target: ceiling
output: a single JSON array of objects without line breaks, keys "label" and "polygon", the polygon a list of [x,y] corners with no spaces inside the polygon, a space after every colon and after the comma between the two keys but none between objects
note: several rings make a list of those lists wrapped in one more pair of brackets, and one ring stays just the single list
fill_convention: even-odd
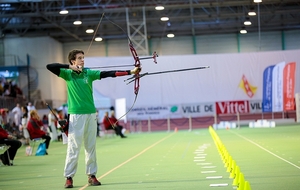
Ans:
[{"label": "ceiling", "polygon": [[[194,36],[208,34],[216,34],[239,33],[240,29],[245,26],[243,23],[248,16],[253,25],[245,27],[249,33],[253,32],[299,30],[300,28],[300,0],[262,0],[263,2],[258,4],[253,2],[253,0],[166,0],[162,1],[148,0],[131,0],[127,1],[117,0],[78,0],[70,1],[36,0],[32,1],[22,0],[5,0],[0,3],[1,14],[0,15],[0,35],[2,38],[11,36],[28,37],[49,36],[63,43],[70,42],[86,42],[91,41],[93,37],[100,36],[104,39],[118,39],[127,38],[126,32],[131,36],[134,32],[133,28],[136,27],[137,34],[146,33],[148,38],[158,38],[165,37],[167,33],[171,32],[178,36]],[[70,12],[66,15],[60,15],[59,12],[62,8],[65,8]],[[250,9],[254,9],[257,15],[249,17],[247,14]],[[155,5],[163,5],[165,9],[160,11],[155,10]],[[159,19],[163,16],[168,16],[170,21],[164,22]],[[82,24],[78,26],[72,24],[78,19],[82,20]],[[85,30],[89,28],[94,29],[95,33],[87,34]],[[131,23],[130,31],[127,30],[127,23]],[[126,9],[127,11],[129,20],[126,19]],[[145,20],[142,19],[145,14]]]}]

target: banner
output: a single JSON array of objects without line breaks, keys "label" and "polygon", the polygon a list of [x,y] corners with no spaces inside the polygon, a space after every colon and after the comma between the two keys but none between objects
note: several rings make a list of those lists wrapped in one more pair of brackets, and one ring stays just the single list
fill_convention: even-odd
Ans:
[{"label": "banner", "polygon": [[214,103],[195,103],[193,104],[182,104],[181,107],[181,112],[184,117],[191,117],[208,116],[213,116],[215,113],[215,108]]},{"label": "banner", "polygon": [[271,65],[264,70],[263,75],[263,94],[262,111],[265,112],[272,112],[272,76],[274,65]]},{"label": "banner", "polygon": [[217,114],[228,114],[245,113],[249,113],[249,102],[247,101],[227,101],[225,102],[216,102],[216,110]]},{"label": "banner", "polygon": [[294,62],[290,62],[292,63],[288,63],[284,68],[283,75],[283,102],[284,110],[294,110],[295,103],[294,98],[295,98],[294,94],[295,82],[295,77],[296,63]]},{"label": "banner", "polygon": [[295,97],[296,107],[296,122],[299,123],[300,123],[300,93],[296,93]]},{"label": "banner", "polygon": [[273,67],[272,86],[272,111],[275,112],[282,112],[283,110],[283,70],[286,64],[285,62],[281,62],[281,63],[276,64],[274,68]]},{"label": "banner", "polygon": [[252,113],[262,113],[262,101],[260,100],[250,100],[249,103],[249,110],[250,108],[249,112]]}]

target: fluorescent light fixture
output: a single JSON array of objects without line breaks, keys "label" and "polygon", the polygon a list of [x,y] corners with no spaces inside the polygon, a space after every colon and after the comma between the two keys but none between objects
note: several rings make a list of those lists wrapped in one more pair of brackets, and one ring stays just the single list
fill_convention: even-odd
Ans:
[{"label": "fluorescent light fixture", "polygon": [[246,34],[247,32],[247,30],[245,29],[241,29],[240,32],[242,34]]},{"label": "fluorescent light fixture", "polygon": [[72,23],[75,25],[81,25],[82,23],[82,21],[78,20],[77,20]]},{"label": "fluorescent light fixture", "polygon": [[164,10],[164,7],[162,6],[156,6],[155,9],[158,10]]},{"label": "fluorescent light fixture", "polygon": [[169,38],[171,38],[175,37],[175,35],[171,33],[167,34],[168,39]]},{"label": "fluorescent light fixture", "polygon": [[256,12],[254,11],[249,11],[248,14],[250,16],[256,16]]},{"label": "fluorescent light fixture", "polygon": [[252,24],[250,20],[246,20],[245,22],[244,20],[244,25],[251,25]]},{"label": "fluorescent light fixture", "polygon": [[68,14],[68,10],[64,9],[63,9],[58,13],[61,14]]},{"label": "fluorescent light fixture", "polygon": [[161,19],[159,20],[164,21],[168,21],[170,19],[167,17],[161,17]]},{"label": "fluorescent light fixture", "polygon": [[93,33],[95,31],[92,29],[88,29],[87,28],[86,33]]},{"label": "fluorescent light fixture", "polygon": [[101,41],[104,40],[100,37],[97,37],[96,36],[95,41]]},{"label": "fluorescent light fixture", "polygon": [[261,0],[255,0],[252,2],[257,3],[261,3],[263,1]]}]

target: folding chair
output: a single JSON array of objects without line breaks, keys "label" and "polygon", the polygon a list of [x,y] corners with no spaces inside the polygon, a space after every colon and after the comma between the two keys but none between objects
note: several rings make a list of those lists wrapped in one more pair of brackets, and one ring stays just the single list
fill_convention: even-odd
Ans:
[{"label": "folding chair", "polygon": [[33,155],[34,152],[34,148],[37,142],[38,144],[43,143],[45,142],[45,139],[39,138],[34,138],[33,140],[32,138],[30,144],[32,144],[32,150],[31,150]]},{"label": "folding chair", "polygon": [[[5,144],[0,144],[0,155],[5,153],[6,150],[8,158],[9,163],[11,163],[11,162],[8,149],[9,149],[10,146],[9,146]],[[1,161],[0,163],[0,167],[2,165]]]},{"label": "folding chair", "polygon": [[108,130],[104,129],[104,136],[107,137],[115,137],[116,135],[115,131],[112,129]]}]

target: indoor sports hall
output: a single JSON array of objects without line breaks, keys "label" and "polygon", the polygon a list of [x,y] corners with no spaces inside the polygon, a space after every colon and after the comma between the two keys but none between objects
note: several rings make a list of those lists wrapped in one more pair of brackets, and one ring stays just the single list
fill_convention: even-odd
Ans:
[{"label": "indoor sports hall", "polygon": [[[0,2],[0,73],[1,77],[0,116],[0,190],[27,189],[101,189],[106,190],[143,189],[236,190],[297,190],[300,186],[300,27],[300,3],[294,0],[255,0],[203,1],[199,0],[137,1],[89,1],[77,0],[21,1],[8,0]],[[34,137],[30,126],[44,133],[41,137]],[[15,149],[10,141],[21,142],[22,146]],[[45,151],[46,135],[52,140]],[[38,118],[32,117],[32,109],[38,113]],[[39,126],[33,124],[32,120],[41,122]]]}]

